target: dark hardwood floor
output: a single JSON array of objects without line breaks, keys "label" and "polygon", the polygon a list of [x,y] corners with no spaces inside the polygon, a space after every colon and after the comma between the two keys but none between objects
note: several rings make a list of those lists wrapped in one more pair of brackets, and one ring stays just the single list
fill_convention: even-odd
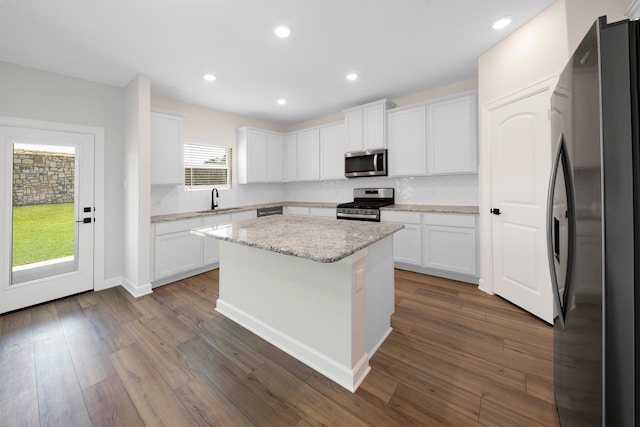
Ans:
[{"label": "dark hardwood floor", "polygon": [[557,426],[552,387],[552,328],[496,296],[488,296],[472,285],[396,270],[396,311],[392,318],[393,332],[370,361],[372,370],[356,393],[349,392],[214,311],[218,288],[218,270],[213,271],[155,289],[153,294],[135,300],[120,288],[88,293],[0,316],[0,426],[239,426],[248,425],[293,426],[326,425],[346,426],[441,425]]}]

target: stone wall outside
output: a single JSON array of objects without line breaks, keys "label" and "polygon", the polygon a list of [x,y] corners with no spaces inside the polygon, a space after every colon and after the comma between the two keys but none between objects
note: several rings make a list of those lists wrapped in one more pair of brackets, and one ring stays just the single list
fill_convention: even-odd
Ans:
[{"label": "stone wall outside", "polygon": [[15,149],[13,163],[13,206],[23,206],[41,204],[74,203],[74,188],[75,158],[73,154],[59,153],[50,153]]}]

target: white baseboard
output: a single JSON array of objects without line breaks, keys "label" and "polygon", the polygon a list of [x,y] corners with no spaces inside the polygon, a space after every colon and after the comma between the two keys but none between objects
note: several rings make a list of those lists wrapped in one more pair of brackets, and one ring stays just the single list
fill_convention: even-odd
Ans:
[{"label": "white baseboard", "polygon": [[153,292],[152,289],[151,282],[143,285],[135,285],[123,278],[122,281],[122,285],[134,298],[138,298]]},{"label": "white baseboard", "polygon": [[480,279],[479,282],[479,289],[484,292],[490,295],[495,295],[495,294],[492,289],[490,290],[486,287],[484,286],[485,282],[483,279]]},{"label": "white baseboard", "polygon": [[380,347],[386,339],[391,333],[393,328],[389,327],[385,334],[381,337],[381,338],[373,347],[368,353],[369,360],[375,353]]},{"label": "white baseboard", "polygon": [[216,311],[249,330],[285,352],[305,364],[332,380],[353,393],[359,386],[371,369],[368,363],[369,358],[366,352],[353,367],[343,365],[299,341],[273,328],[256,318],[218,298],[216,306]]},{"label": "white baseboard", "polygon": [[421,267],[403,263],[395,262],[394,267],[395,268],[438,277],[469,283],[473,284],[478,285],[479,281],[478,277],[457,273]]}]

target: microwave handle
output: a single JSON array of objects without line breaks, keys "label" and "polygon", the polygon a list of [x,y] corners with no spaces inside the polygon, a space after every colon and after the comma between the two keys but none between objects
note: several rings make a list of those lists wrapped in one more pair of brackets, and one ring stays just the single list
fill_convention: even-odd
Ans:
[{"label": "microwave handle", "polygon": [[374,171],[378,171],[378,154],[374,154],[373,159],[373,169]]}]

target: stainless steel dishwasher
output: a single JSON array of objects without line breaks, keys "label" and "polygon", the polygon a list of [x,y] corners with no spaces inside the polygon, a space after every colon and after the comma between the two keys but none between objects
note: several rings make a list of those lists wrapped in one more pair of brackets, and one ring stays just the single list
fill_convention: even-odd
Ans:
[{"label": "stainless steel dishwasher", "polygon": [[257,208],[257,217],[260,217],[272,215],[282,215],[283,211],[282,206],[277,206],[273,207]]}]

